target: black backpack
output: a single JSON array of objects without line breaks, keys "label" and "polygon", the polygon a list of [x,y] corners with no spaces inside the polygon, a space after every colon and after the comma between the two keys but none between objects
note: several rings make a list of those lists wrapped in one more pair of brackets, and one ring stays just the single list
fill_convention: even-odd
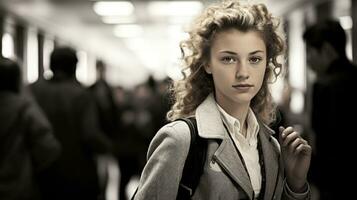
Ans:
[{"label": "black backpack", "polygon": [[[191,140],[190,144],[190,148],[185,163],[183,170],[182,177],[180,183],[176,200],[190,200],[194,193],[199,183],[200,178],[203,173],[204,169],[204,165],[206,160],[207,144],[206,140],[198,136],[196,120],[193,116],[189,118],[180,118],[175,121],[183,121],[187,123],[190,129]],[[137,189],[132,198],[133,200],[137,191]]]}]

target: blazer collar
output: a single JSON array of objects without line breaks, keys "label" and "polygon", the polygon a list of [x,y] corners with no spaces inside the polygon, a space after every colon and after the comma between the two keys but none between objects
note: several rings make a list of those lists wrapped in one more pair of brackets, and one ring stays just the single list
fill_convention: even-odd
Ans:
[{"label": "blazer collar", "polygon": [[213,93],[211,93],[197,108],[195,114],[196,119],[197,123],[198,135],[203,138],[212,139],[223,139],[228,136],[224,134],[225,129],[223,125],[219,111],[214,98]]},{"label": "blazer collar", "polygon": [[[221,116],[215,100],[212,92],[197,108],[195,112],[195,116],[197,121],[197,125],[199,136],[203,138],[218,139],[223,139],[227,137],[228,136],[224,133],[225,129],[224,126],[222,122]],[[257,118],[258,123],[260,128],[265,130],[264,131],[269,135],[273,135],[274,133],[275,132]]]},{"label": "blazer collar", "polygon": [[[220,145],[214,154],[218,163],[234,181],[237,184],[246,192],[250,199],[253,199],[253,189],[248,174],[245,169],[242,161],[237,153],[231,153],[236,151],[233,143],[229,137],[224,126],[217,106],[212,92],[198,107],[196,110],[195,115],[197,122],[198,135],[203,138],[212,139],[220,139],[221,141]],[[260,128],[258,135],[258,138],[261,142],[265,166],[266,178],[265,194],[264,199],[271,199],[275,189],[275,184],[278,173],[278,155],[275,149],[271,136],[274,132],[267,126],[258,120]]]}]

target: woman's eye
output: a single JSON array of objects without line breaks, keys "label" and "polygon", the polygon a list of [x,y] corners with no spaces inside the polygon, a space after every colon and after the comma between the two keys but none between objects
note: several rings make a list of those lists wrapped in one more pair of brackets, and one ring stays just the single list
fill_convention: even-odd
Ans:
[{"label": "woman's eye", "polygon": [[234,63],[236,60],[235,58],[231,57],[223,57],[221,60],[223,63],[228,64]]},{"label": "woman's eye", "polygon": [[262,59],[259,57],[253,57],[249,59],[249,62],[253,64],[255,64],[259,63]]}]

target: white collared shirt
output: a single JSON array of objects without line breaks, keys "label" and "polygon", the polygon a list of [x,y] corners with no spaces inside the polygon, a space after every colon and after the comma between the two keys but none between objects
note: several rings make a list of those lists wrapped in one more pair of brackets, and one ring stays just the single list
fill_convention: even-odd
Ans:
[{"label": "white collared shirt", "polygon": [[230,115],[217,104],[219,110],[221,114],[222,120],[227,127],[230,135],[231,133],[234,143],[240,152],[243,158],[251,181],[252,187],[254,191],[255,197],[256,198],[258,197],[261,189],[262,180],[261,167],[259,161],[259,154],[257,146],[258,142],[259,125],[255,116],[254,112],[249,108],[247,116],[247,133],[245,138],[241,131],[241,125],[239,120]]}]

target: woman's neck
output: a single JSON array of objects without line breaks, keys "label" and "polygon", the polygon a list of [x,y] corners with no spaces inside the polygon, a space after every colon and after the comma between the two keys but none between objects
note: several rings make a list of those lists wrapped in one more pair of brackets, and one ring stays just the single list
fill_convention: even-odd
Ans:
[{"label": "woman's neck", "polygon": [[241,134],[243,134],[246,138],[247,126],[246,119],[247,119],[249,108],[249,104],[238,104],[235,102],[227,102],[220,100],[218,100],[216,99],[217,102],[225,111],[226,112],[233,117],[239,120],[241,130]]},{"label": "woman's neck", "polygon": [[249,108],[248,106],[244,107],[244,106],[241,108],[232,109],[232,112],[230,112],[226,110],[225,111],[232,116],[237,119],[238,119],[240,126],[240,132],[245,138],[247,135],[247,117]]}]

